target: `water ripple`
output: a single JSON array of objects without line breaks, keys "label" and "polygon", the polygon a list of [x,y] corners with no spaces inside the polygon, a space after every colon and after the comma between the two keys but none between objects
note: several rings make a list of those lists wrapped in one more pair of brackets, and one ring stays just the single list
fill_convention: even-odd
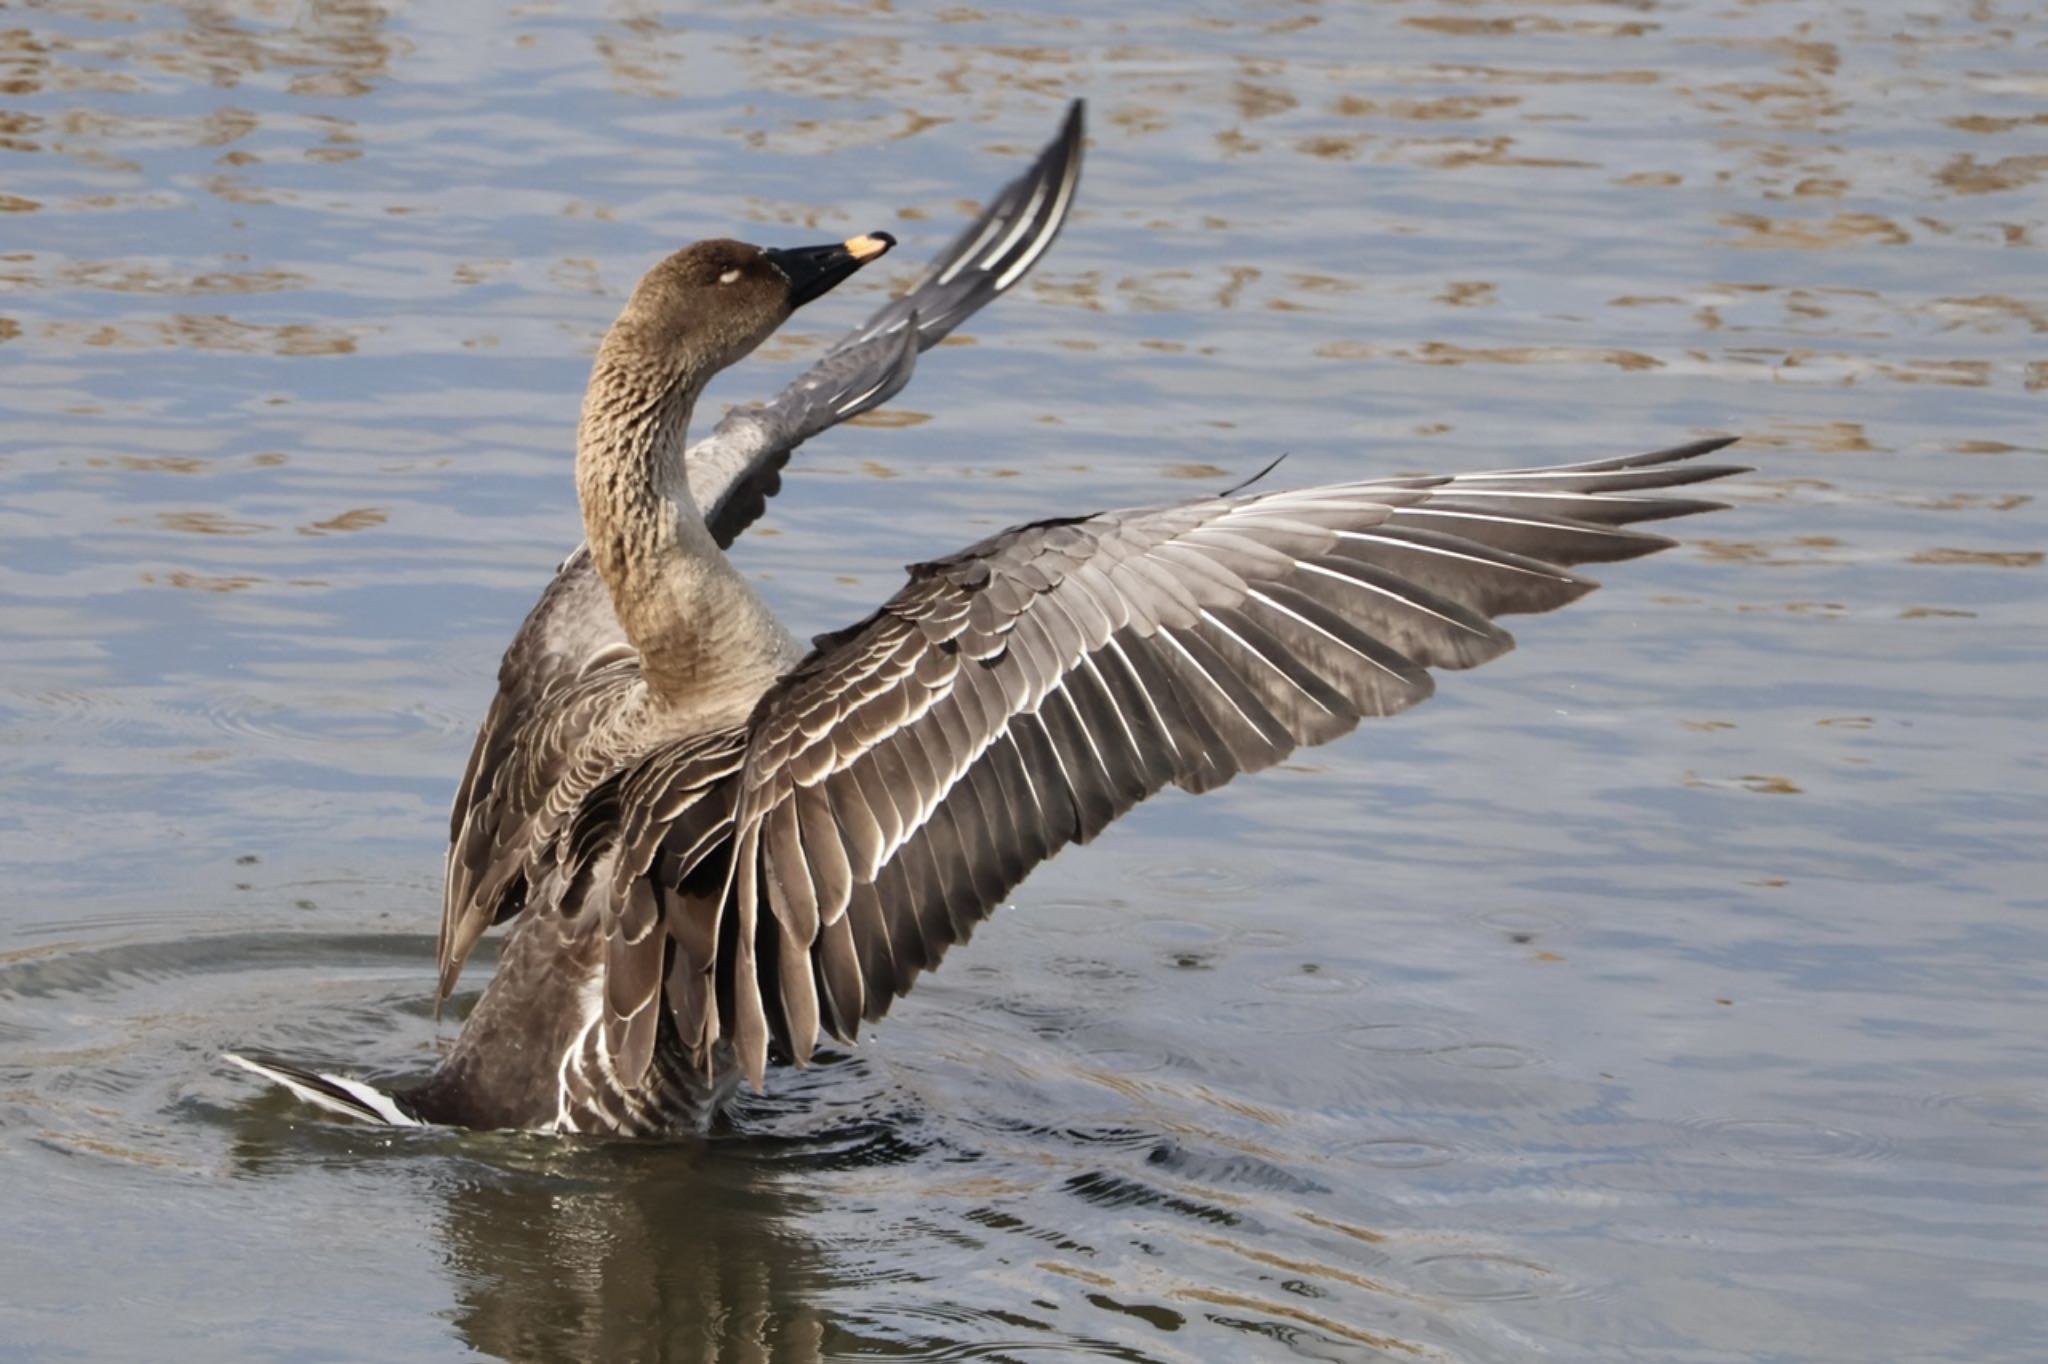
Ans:
[{"label": "water ripple", "polygon": [[1742,1158],[1773,1162],[1876,1162],[1888,1157],[1892,1143],[1878,1136],[1804,1119],[1774,1118],[1703,1117],[1689,1120],[1685,1125],[1716,1150]]},{"label": "water ripple", "polygon": [[1465,1302],[1500,1302],[1581,1296],[1587,1291],[1559,1274],[1555,1269],[1532,1260],[1509,1255],[1480,1252],[1452,1252],[1418,1258],[1413,1265],[1423,1286],[1446,1297]]}]

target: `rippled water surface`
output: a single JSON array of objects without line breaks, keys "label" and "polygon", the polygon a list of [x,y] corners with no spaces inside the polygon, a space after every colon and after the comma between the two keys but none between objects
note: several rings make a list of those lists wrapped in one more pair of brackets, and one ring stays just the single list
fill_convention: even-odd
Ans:
[{"label": "rippled water surface", "polygon": [[[0,1352],[0,1357],[536,1359],[1107,1356],[1135,1360],[2037,1360],[2048,1336],[2048,904],[2043,895],[2044,460],[2048,460],[2048,15],[2038,3],[1450,3],[1074,6],[228,3],[83,3],[0,11]],[[1287,452],[1282,482],[1611,455],[1725,429],[1760,468],[1673,553],[1607,571],[1608,591],[1519,628],[1524,647],[1413,712],[1200,801],[1169,795],[1050,867],[853,1053],[775,1082],[710,1143],[640,1147],[378,1131],[315,1118],[216,1060],[231,1045],[395,1075],[421,1073],[453,1030],[428,1009],[445,811],[503,642],[577,533],[569,447],[588,354],[640,269],[685,239],[733,233],[783,245],[885,225],[905,249],[811,311],[713,397],[759,397],[886,294],[1045,139],[1074,95],[1092,101],[1082,207],[1034,278],[929,357],[897,403],[808,447],[743,561],[803,631],[847,623],[891,590],[901,565],[1023,518],[1217,489]]]}]

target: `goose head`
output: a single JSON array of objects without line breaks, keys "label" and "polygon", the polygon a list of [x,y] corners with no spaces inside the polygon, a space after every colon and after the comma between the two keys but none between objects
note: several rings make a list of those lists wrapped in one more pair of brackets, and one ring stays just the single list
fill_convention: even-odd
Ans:
[{"label": "goose head", "polygon": [[643,277],[603,343],[602,358],[643,374],[653,371],[697,387],[717,371],[737,362],[774,332],[795,309],[825,293],[895,245],[889,233],[877,232],[826,245],[774,250],[724,238],[697,242],[665,258]]}]

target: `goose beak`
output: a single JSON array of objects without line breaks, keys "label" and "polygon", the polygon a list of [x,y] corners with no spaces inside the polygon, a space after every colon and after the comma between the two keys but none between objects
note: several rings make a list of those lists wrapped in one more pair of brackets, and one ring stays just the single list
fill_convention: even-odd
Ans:
[{"label": "goose beak", "polygon": [[884,254],[897,243],[887,232],[874,232],[837,243],[819,246],[764,251],[765,257],[784,273],[790,283],[790,306],[794,309],[820,296],[846,279],[862,266]]}]

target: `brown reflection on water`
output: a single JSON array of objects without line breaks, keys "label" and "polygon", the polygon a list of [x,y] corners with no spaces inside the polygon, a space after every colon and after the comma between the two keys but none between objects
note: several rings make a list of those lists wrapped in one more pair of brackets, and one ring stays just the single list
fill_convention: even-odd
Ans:
[{"label": "brown reflection on water", "polygon": [[160,576],[153,573],[142,573],[138,579],[145,584],[162,584],[183,590],[222,594],[240,592],[262,584],[266,579],[253,575],[207,575],[185,570],[175,570]]},{"label": "brown reflection on water", "polygon": [[[1863,423],[1851,421],[1805,422],[1778,420],[1767,430],[1745,434],[1745,443],[1758,448],[1790,448],[1825,454],[1858,454],[1874,452],[1877,448],[1870,440]],[[1808,479],[1803,486],[1827,486]]]},{"label": "brown reflection on water", "polygon": [[1783,541],[1741,541],[1696,536],[1687,542],[1690,547],[1707,561],[1776,567],[1805,566],[1828,561],[1835,557],[1829,552],[1847,549],[1840,538],[1822,535],[1797,536]]},{"label": "brown reflection on water", "polygon": [[1348,93],[1336,98],[1329,107],[1332,113],[1349,118],[1384,118],[1397,121],[1468,122],[1480,120],[1490,112],[1512,108],[1522,103],[1522,97],[1513,95],[1486,95],[1464,94],[1421,99],[1413,98],[1378,99]]},{"label": "brown reflection on water", "polygon": [[2015,512],[2034,501],[2032,494],[1948,494],[1934,498],[1912,494],[1890,494],[1888,501],[1900,506],[1910,506],[1926,512]]},{"label": "brown reflection on water", "polygon": [[41,339],[60,345],[125,350],[161,348],[186,348],[198,351],[299,357],[347,355],[357,350],[354,329],[298,323],[272,324],[245,322],[223,315],[178,314],[162,319],[133,319],[118,323],[87,321],[49,321],[40,330]]},{"label": "brown reflection on water", "polygon": [[1405,27],[1452,36],[1509,37],[1535,34],[1570,34],[1580,36],[1633,38],[1657,32],[1661,25],[1640,21],[1565,20],[1538,13],[1504,17],[1487,17],[1450,15],[1408,16],[1401,21]]},{"label": "brown reflection on water", "polygon": [[624,13],[616,21],[616,27],[600,31],[593,37],[593,44],[617,91],[640,98],[671,99],[681,93],[676,71],[681,59],[682,32],[645,4],[635,3],[623,6]]},{"label": "brown reflection on water", "polygon": [[2048,551],[1996,551],[1941,547],[1920,551],[1909,556],[1908,563],[1924,565],[2023,568],[2039,567],[2048,557]]},{"label": "brown reflection on water", "polygon": [[190,26],[173,48],[152,55],[154,66],[227,88],[256,73],[271,69],[293,71],[287,90],[298,97],[341,98],[366,95],[386,73],[395,45],[385,34],[389,11],[374,0],[314,0],[291,9],[289,23],[267,31],[255,27],[223,6],[196,3],[186,10]]},{"label": "brown reflection on water", "polygon": [[1744,235],[1731,240],[1733,246],[1774,250],[1832,250],[1858,245],[1904,246],[1913,240],[1911,234],[1892,220],[1874,213],[1838,213],[1823,222],[1806,219],[1779,219],[1753,213],[1724,214],[1720,220],[1724,225],[1741,230]]},{"label": "brown reflection on water", "polygon": [[1436,297],[1439,302],[1451,307],[1476,307],[1490,305],[1496,301],[1497,287],[1494,283],[1485,281],[1452,281]]},{"label": "brown reflection on water", "polygon": [[269,531],[273,527],[260,523],[235,520],[218,512],[203,510],[160,513],[156,519],[161,528],[175,532],[213,536],[253,536]]},{"label": "brown reflection on water", "polygon": [[199,474],[217,471],[214,460],[185,456],[90,456],[81,462],[87,467],[117,469],[124,472],[145,473]]},{"label": "brown reflection on water", "polygon": [[268,294],[302,288],[312,283],[308,276],[285,270],[235,271],[216,271],[193,274],[167,271],[149,263],[104,261],[100,262],[67,262],[58,272],[57,284],[115,293],[175,296]]},{"label": "brown reflection on water", "polygon": [[872,429],[901,429],[921,425],[932,420],[932,414],[901,408],[885,407],[855,416],[847,421],[847,425]]},{"label": "brown reflection on water", "polygon": [[1573,158],[1528,155],[1514,151],[1519,139],[1504,134],[1483,138],[1444,137],[1423,139],[1396,139],[1378,158],[1384,162],[1398,162],[1436,169],[1455,171],[1475,167],[1538,169],[1589,169],[1598,166],[1597,162]]},{"label": "brown reflection on water", "polygon": [[1939,298],[1930,306],[1936,313],[1949,319],[1946,329],[1967,328],[1992,335],[2005,330],[2004,323],[2017,322],[2035,334],[2048,333],[2048,303],[2024,300],[2005,295],[1990,294],[1967,297]]},{"label": "brown reflection on water", "polygon": [[1981,388],[1991,384],[1998,368],[1989,360],[1928,359],[1911,359],[1895,363],[1880,362],[1874,367],[1877,374],[1896,382],[1908,384],[1933,384],[1956,387]]},{"label": "brown reflection on water", "polygon": [[[188,569],[176,569],[164,574],[164,583],[187,592],[245,592],[267,581],[251,573],[194,573]],[[141,582],[159,582],[156,573],[142,573]]]},{"label": "brown reflection on water", "polygon": [[[73,36],[24,28],[0,31],[0,94],[32,94],[44,91],[126,93],[143,89],[140,79],[121,68],[138,68],[227,89],[273,69],[292,73],[286,87],[292,95],[323,98],[366,95],[386,73],[394,47],[385,34],[389,11],[372,0],[312,0],[289,9],[288,22],[266,28],[223,5],[193,2],[176,8],[186,21],[182,31],[162,32],[147,29],[116,35]],[[83,16],[103,25],[142,25],[142,14],[110,7],[95,12],[88,6]]]},{"label": "brown reflection on water", "polygon": [[388,519],[388,513],[381,509],[369,507],[351,509],[334,516],[299,527],[298,532],[303,535],[324,535],[365,530],[384,525]]},{"label": "brown reflection on water", "polygon": [[1538,87],[1584,85],[1601,86],[1646,86],[1661,83],[1663,76],[1655,70],[1580,70],[1545,68],[1519,68],[1441,63],[1431,66],[1430,71],[1439,77],[1510,86],[1531,86]]},{"label": "brown reflection on water", "polygon": [[1691,789],[1716,789],[1737,790],[1755,794],[1774,795],[1794,795],[1805,794],[1805,789],[1789,778],[1781,775],[1749,774],[1730,777],[1707,777],[1695,772],[1686,772],[1681,779],[1681,784]]},{"label": "brown reflection on water", "polygon": [[2032,154],[2008,156],[1989,162],[1980,162],[1972,153],[1962,153],[1949,160],[1935,175],[1937,182],[1954,193],[1967,195],[1996,193],[2032,186],[2048,174],[2048,155]]}]

